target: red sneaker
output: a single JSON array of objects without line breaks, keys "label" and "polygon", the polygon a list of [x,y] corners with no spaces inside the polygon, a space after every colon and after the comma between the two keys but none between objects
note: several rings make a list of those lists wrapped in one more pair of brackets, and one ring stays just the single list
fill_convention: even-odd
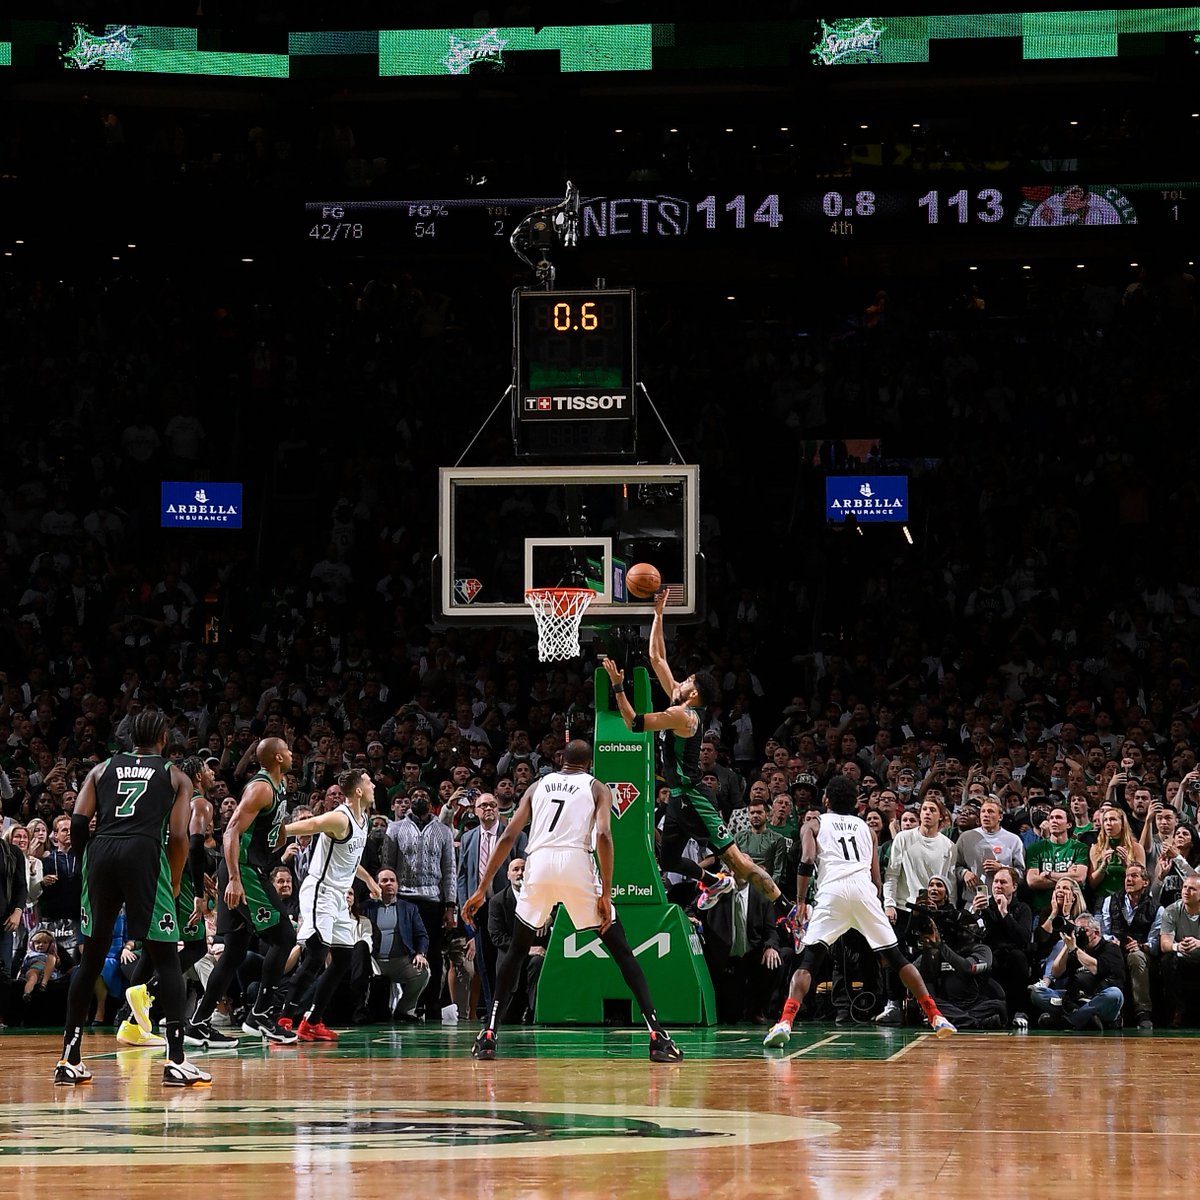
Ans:
[{"label": "red sneaker", "polygon": [[311,1023],[305,1019],[301,1021],[296,1034],[301,1041],[314,1042],[320,1041],[325,1042],[334,1042],[338,1040],[338,1035],[326,1027],[323,1022]]}]

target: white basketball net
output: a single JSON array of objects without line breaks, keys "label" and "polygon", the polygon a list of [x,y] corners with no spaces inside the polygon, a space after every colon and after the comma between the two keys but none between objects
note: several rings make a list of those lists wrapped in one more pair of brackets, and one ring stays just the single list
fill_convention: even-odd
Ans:
[{"label": "white basketball net", "polygon": [[590,589],[560,588],[542,588],[526,590],[525,597],[536,619],[538,631],[538,658],[543,662],[574,658],[580,656],[579,630],[582,617],[594,595]]}]

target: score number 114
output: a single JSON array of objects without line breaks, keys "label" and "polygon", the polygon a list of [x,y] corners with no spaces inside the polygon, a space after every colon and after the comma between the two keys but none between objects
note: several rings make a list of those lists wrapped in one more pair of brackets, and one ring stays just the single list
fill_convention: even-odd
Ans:
[{"label": "score number 114", "polygon": [[[752,222],[767,225],[771,228],[777,228],[782,220],[778,194],[769,194],[753,212]],[[733,213],[735,227],[740,230],[746,227],[747,204],[745,195],[738,194],[724,206],[724,211]],[[696,204],[696,210],[705,216],[705,228],[711,230],[716,228],[718,200],[711,194]]]}]

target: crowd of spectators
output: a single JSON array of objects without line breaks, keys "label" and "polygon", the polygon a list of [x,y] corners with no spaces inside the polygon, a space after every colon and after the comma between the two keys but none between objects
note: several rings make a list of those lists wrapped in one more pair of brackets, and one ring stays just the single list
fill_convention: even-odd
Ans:
[{"label": "crowd of spectators", "polygon": [[[645,378],[687,457],[702,467],[708,618],[669,632],[679,670],[714,669],[721,686],[702,769],[745,850],[793,888],[795,831],[834,771],[855,776],[880,843],[887,906],[936,976],[968,981],[948,1000],[989,1025],[1033,1011],[1049,1022],[1191,1020],[1199,958],[1195,879],[1200,630],[1199,493],[1187,443],[1196,380],[1193,278],[1179,259],[1159,255],[1135,271],[1034,272],[1007,285],[888,279],[886,291],[848,280],[791,303],[768,287],[757,305],[709,309],[666,287],[646,299]],[[536,661],[529,632],[435,626],[429,584],[437,521],[432,470],[470,437],[429,398],[501,393],[508,357],[485,284],[382,268],[371,279],[256,276],[187,289],[168,273],[49,276],[24,266],[0,279],[9,336],[0,355],[8,453],[0,488],[0,704],[4,1021],[50,1022],[77,949],[80,876],[65,815],[88,768],[128,741],[129,718],[150,704],[171,715],[172,755],[214,758],[214,851],[263,733],[286,735],[296,755],[289,802],[316,812],[336,801],[339,770],[363,765],[381,787],[366,863],[385,891],[383,906],[365,905],[349,1015],[439,1019],[478,1008],[505,924],[467,931],[455,917],[485,834],[574,733],[587,733],[594,653],[553,669]],[[789,964],[790,940],[746,898],[702,922],[724,1011],[732,1019],[767,1015]],[[820,495],[826,470],[856,465],[859,454],[912,475],[912,545],[891,528],[826,527]],[[213,478],[216,471],[258,480],[257,510],[241,536],[158,531],[158,481]],[[849,944],[823,997],[840,1016],[905,1018],[893,980],[873,978],[870,957]],[[138,953],[117,934],[105,987],[115,991]],[[285,849],[283,873],[302,875],[307,846]],[[344,435],[330,395],[368,437]],[[496,462],[508,446],[484,439],[482,456]],[[869,452],[838,439],[869,431]],[[1105,985],[1085,1000],[1086,975]]]}]

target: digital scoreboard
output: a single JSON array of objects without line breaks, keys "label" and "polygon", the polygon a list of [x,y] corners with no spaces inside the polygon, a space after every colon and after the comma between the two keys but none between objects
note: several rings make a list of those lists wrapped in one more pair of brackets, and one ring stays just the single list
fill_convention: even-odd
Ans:
[{"label": "digital scoreboard", "polygon": [[516,290],[513,302],[514,339],[513,432],[516,453],[527,456],[632,456],[636,447],[636,327],[635,292],[631,289],[585,289],[568,291]]}]

